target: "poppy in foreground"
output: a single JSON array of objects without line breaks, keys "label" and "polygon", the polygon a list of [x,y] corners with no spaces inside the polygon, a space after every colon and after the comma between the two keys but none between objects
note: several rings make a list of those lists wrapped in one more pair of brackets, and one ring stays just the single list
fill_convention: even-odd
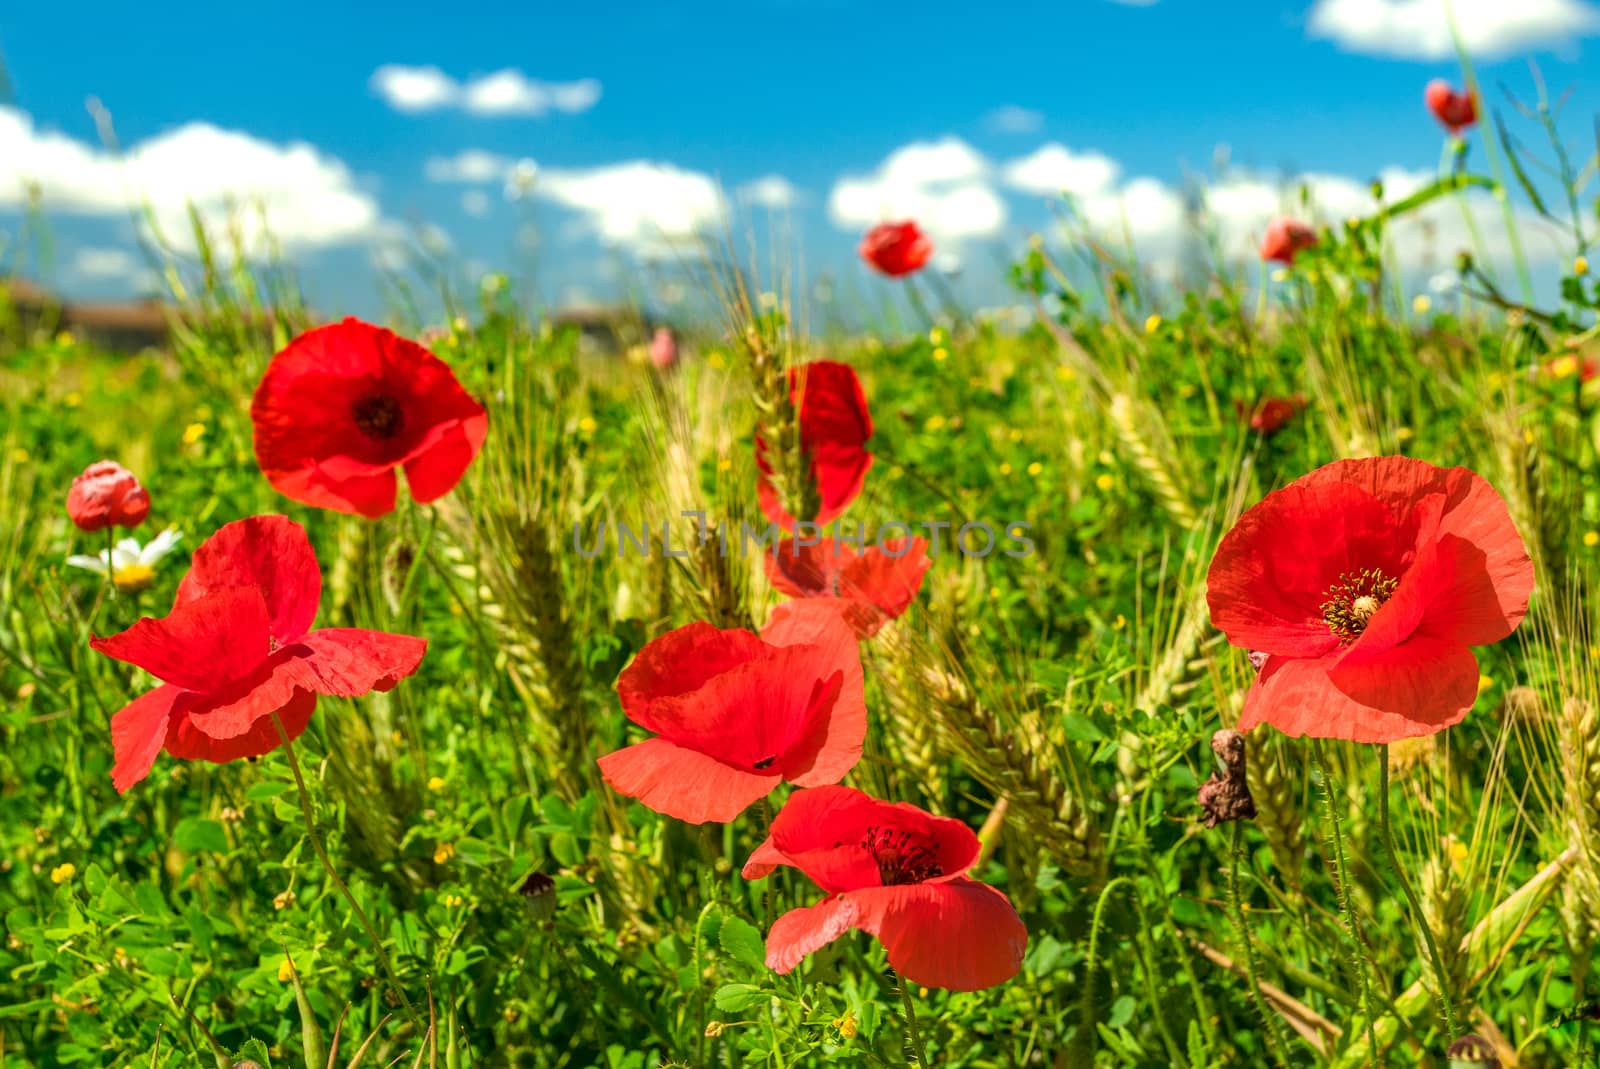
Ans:
[{"label": "poppy in foreground", "polygon": [[1278,218],[1269,224],[1260,246],[1260,255],[1263,260],[1291,264],[1300,251],[1315,246],[1318,240],[1314,229],[1307,224],[1290,218]]},{"label": "poppy in foreground", "polygon": [[135,528],[146,519],[150,506],[149,493],[129,470],[110,460],[102,460],[90,465],[73,482],[69,490],[66,507],[71,522],[84,532],[96,532],[111,526]]},{"label": "poppy in foreground", "polygon": [[302,504],[370,517],[382,516],[395,508],[397,489],[396,467],[403,468],[414,500],[431,503],[454,488],[481,447],[487,433],[487,413],[461,386],[448,366],[428,350],[381,327],[349,318],[302,333],[272,359],[256,392],[251,409],[255,450],[261,469],[275,490]]},{"label": "poppy in foreground", "polygon": [[1424,97],[1427,108],[1453,137],[1459,136],[1461,130],[1474,124],[1477,117],[1475,101],[1469,92],[1456,90],[1444,79],[1434,79],[1426,85]]},{"label": "poppy in foreground", "polygon": [[[901,538],[870,546],[859,554],[846,543],[829,537],[813,541],[790,538],[781,539],[764,559],[767,577],[776,590],[793,598],[813,598],[836,609],[860,639],[873,636],[888,622],[904,613],[916,596],[932,561],[927,555],[925,538]],[[777,612],[786,612],[787,605],[779,605]]]},{"label": "poppy in foreground", "polygon": [[416,670],[427,646],[422,638],[360,629],[310,629],[320,600],[321,573],[304,528],[283,516],[251,517],[225,525],[195,551],[192,569],[180,583],[172,611],[162,619],[143,618],[120,634],[90,640],[95,650],[144,669],[164,682],[112,716],[113,782],[120,793],[144,778],[163,748],[174,757],[222,762],[265,754],[281,744],[273,714],[278,714],[289,737],[297,737],[308,724],[318,694],[352,697],[389,688]]},{"label": "poppy in foreground", "polygon": [[834,613],[792,620],[759,636],[743,629],[721,630],[703,621],[679,628],[647,644],[621,674],[616,687],[627,719],[653,733],[653,737],[599,758],[602,775],[613,788],[655,810],[690,823],[728,822],[783,781],[807,787],[838,782],[860,759],[866,728],[863,677],[854,635]]},{"label": "poppy in foreground", "polygon": [[1207,594],[1212,620],[1232,644],[1264,655],[1237,726],[1244,731],[1263,721],[1286,733],[1378,743],[1437,732],[1463,719],[1477,695],[1478,669],[1471,648],[1508,637],[1524,617],[1534,582],[1533,565],[1503,501],[1488,483],[1466,468],[1445,469],[1407,457],[1379,457],[1331,463],[1276,491],[1246,512],[1222,541],[1209,569]]},{"label": "poppy in foreground", "polygon": [[1304,397],[1264,397],[1252,408],[1247,408],[1242,401],[1235,401],[1236,411],[1241,419],[1246,421],[1251,430],[1268,438],[1281,430],[1300,412],[1305,409],[1307,403]]},{"label": "poppy in foreground", "polygon": [[[855,371],[847,365],[830,361],[813,361],[789,370],[790,397],[797,407],[801,443],[818,491],[818,514],[802,518],[822,525],[833,521],[859,495],[874,458],[864,445],[872,437],[873,427],[865,396]],[[758,499],[766,517],[788,530],[794,527],[797,520],[788,514],[772,480],[773,468],[767,454],[767,442],[757,433],[756,457],[759,470]]]},{"label": "poppy in foreground", "polygon": [[848,787],[830,786],[794,792],[772,823],[769,838],[756,849],[742,870],[746,879],[760,879],[784,864],[800,869],[828,895],[818,904],[789,911],[775,922],[767,937],[767,964],[781,974],[789,973],[801,960],[853,928],[868,932],[885,946],[890,967],[903,978],[921,985],[961,991],[977,990],[1003,983],[1019,971],[1027,942],[1026,928],[1003,892],[965,876],[981,852],[979,838],[960,821],[931,815],[909,804],[885,802]]},{"label": "poppy in foreground", "polygon": [[885,222],[874,227],[865,234],[859,247],[860,256],[869,264],[884,275],[895,278],[911,274],[925,266],[933,255],[933,244],[913,220],[897,222]]}]

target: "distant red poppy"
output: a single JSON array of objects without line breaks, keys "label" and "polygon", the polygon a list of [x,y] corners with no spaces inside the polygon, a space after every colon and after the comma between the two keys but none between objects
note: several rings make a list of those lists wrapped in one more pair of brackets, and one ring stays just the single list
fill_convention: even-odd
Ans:
[{"label": "distant red poppy", "polygon": [[424,348],[381,327],[351,318],[302,333],[273,358],[255,394],[251,411],[257,460],[271,485],[290,499],[312,506],[375,518],[394,510],[397,492],[396,466],[404,468],[413,499],[424,504],[445,495],[457,484],[486,438],[486,410],[460,386],[448,365]]},{"label": "distant red poppy", "polygon": [[926,551],[926,541],[922,537],[890,539],[879,545],[871,545],[859,554],[848,544],[834,539],[798,540],[791,537],[780,540],[764,559],[766,574],[775,589],[793,598],[813,598],[835,607],[861,639],[872,636],[891,620],[901,615],[914,599],[932,562]]},{"label": "distant red poppy", "polygon": [[708,623],[693,623],[648,643],[622,673],[616,687],[627,718],[655,735],[598,759],[602,775],[613,788],[655,810],[694,824],[729,821],[782,782],[811,786],[838,782],[860,759],[866,726],[862,673],[854,635],[833,613],[793,620],[761,637],[742,629],[720,630]]},{"label": "distant red poppy", "polygon": [[66,508],[71,522],[84,532],[94,532],[113,526],[136,528],[146,519],[150,506],[149,493],[129,470],[110,460],[102,460],[87,467],[72,483],[67,499]]},{"label": "distant red poppy", "polygon": [[1278,218],[1269,224],[1260,246],[1260,255],[1263,260],[1292,264],[1297,254],[1304,249],[1315,246],[1318,240],[1315,230],[1305,223],[1289,218]]},{"label": "distant red poppy", "polygon": [[1600,358],[1568,351],[1545,362],[1542,368],[1543,373],[1551,378],[1563,379],[1577,376],[1581,383],[1588,383],[1600,375]]},{"label": "distant red poppy", "polygon": [[1452,136],[1458,136],[1462,129],[1475,125],[1477,114],[1475,100],[1469,92],[1455,90],[1445,79],[1434,79],[1427,84],[1424,95],[1426,105],[1430,111]]},{"label": "distant red poppy", "polygon": [[[864,445],[874,432],[864,392],[852,367],[832,361],[813,361],[789,370],[790,399],[798,404],[801,442],[819,491],[820,506],[816,516],[802,518],[824,525],[837,518],[861,491],[874,458]],[[772,469],[765,440],[757,433],[756,456],[759,470],[758,495],[762,510],[768,518],[786,529],[792,529],[797,521],[788,514],[771,479]]]},{"label": "distant red poppy", "polygon": [[859,252],[863,259],[880,272],[890,277],[900,277],[913,273],[927,264],[934,252],[932,243],[913,220],[881,223],[867,232],[860,243]]},{"label": "distant red poppy", "polygon": [[123,632],[89,643],[100,653],[139,666],[164,681],[112,716],[113,784],[120,793],[144,778],[163,748],[174,757],[221,762],[268,753],[281,743],[271,714],[278,713],[291,739],[305,730],[319,694],[351,697],[392,687],[415,670],[427,647],[423,638],[359,629],[310,629],[320,600],[321,572],[303,527],[282,516],[254,516],[227,524],[196,550],[192,568],[179,586],[172,611],[162,619],[143,618]]},{"label": "distant red poppy", "polygon": [[1264,397],[1253,407],[1248,407],[1241,401],[1235,401],[1235,409],[1241,419],[1247,421],[1251,430],[1269,437],[1281,430],[1301,411],[1306,407],[1305,397],[1297,396],[1292,398],[1280,397]]},{"label": "distant red poppy", "polygon": [[1240,730],[1266,721],[1285,733],[1380,743],[1439,731],[1461,720],[1477,697],[1478,669],[1470,646],[1493,643],[1509,635],[1523,619],[1534,583],[1533,564],[1501,498],[1483,479],[1465,468],[1444,469],[1406,457],[1377,457],[1331,463],[1276,491],[1246,512],[1221,542],[1209,570],[1207,595],[1212,619],[1234,645],[1266,656],[1246,698]]},{"label": "distant red poppy", "polygon": [[761,878],[784,864],[800,869],[828,895],[818,904],[789,911],[774,922],[767,939],[767,964],[781,974],[788,973],[804,958],[855,927],[877,938],[886,948],[890,968],[907,980],[925,986],[968,992],[1001,984],[1019,972],[1028,933],[1005,894],[964,875],[977,861],[981,845],[976,835],[960,821],[931,815],[909,804],[880,801],[848,787],[827,786],[794,792],[773,821],[769,837],[756,849],[742,870],[747,879]]}]

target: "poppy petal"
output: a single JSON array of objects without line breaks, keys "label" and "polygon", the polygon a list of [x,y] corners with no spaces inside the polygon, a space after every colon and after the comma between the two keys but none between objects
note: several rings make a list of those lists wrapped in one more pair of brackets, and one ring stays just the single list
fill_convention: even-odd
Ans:
[{"label": "poppy petal", "polygon": [[648,730],[660,732],[650,719],[649,708],[653,701],[695,692],[715,676],[763,655],[766,646],[760,638],[748,631],[737,629],[722,630],[709,623],[696,622],[674,630],[647,643],[620,674],[616,688],[627,718]]},{"label": "poppy petal", "polygon": [[358,514],[370,519],[378,518],[393,511],[397,500],[398,481],[391,467],[374,467],[364,473],[335,477],[316,465],[284,472],[264,471],[274,489],[292,500],[309,506],[347,513]]},{"label": "poppy petal", "polygon": [[890,966],[904,978],[924,986],[967,992],[995,986],[1012,978],[1020,970],[1027,943],[1027,930],[1006,895],[991,886],[963,878],[951,881],[864,889],[842,895],[854,905],[853,925],[877,937],[887,950]]},{"label": "poppy petal", "polygon": [[432,502],[450,492],[457,484],[473,461],[486,436],[487,416],[481,416],[472,420],[450,425],[437,442],[403,462],[406,477],[413,499],[420,503]]},{"label": "poppy petal", "polygon": [[790,910],[777,919],[768,933],[766,945],[766,963],[780,975],[789,973],[807,956],[832,942],[856,925],[856,906],[852,900],[844,896],[834,896],[814,905]]},{"label": "poppy petal", "polygon": [[1382,743],[1436,732],[1463,719],[1476,698],[1477,666],[1470,649],[1461,644],[1419,634],[1368,662],[1332,672],[1339,655],[1314,660],[1269,657],[1247,695],[1238,728],[1246,730],[1263,721],[1292,737],[1340,738],[1362,743]]},{"label": "poppy petal", "polygon": [[229,738],[216,738],[198,729],[193,715],[181,715],[173,719],[166,743],[167,752],[181,759],[223,763],[241,758],[261,756],[278,748],[282,742],[271,714],[275,712],[291,740],[297,738],[304,732],[315,709],[316,695],[306,691],[295,691],[283,707],[268,712],[254,721],[246,732]]},{"label": "poppy petal", "polygon": [[211,593],[178,606],[164,619],[143,618],[118,635],[90,639],[91,647],[111,657],[139,666],[158,678],[188,690],[206,692],[220,689],[232,682],[248,676],[267,657],[270,646],[268,608],[256,588],[232,588]]},{"label": "poppy petal", "polygon": [[175,604],[179,606],[228,588],[253,587],[260,591],[270,617],[271,636],[282,646],[294,641],[309,631],[319,605],[322,581],[319,565],[304,527],[281,515],[258,515],[226,524],[195,550],[191,569],[178,586]]},{"label": "poppy petal", "polygon": [[864,677],[855,633],[823,599],[810,599],[779,605],[762,634],[763,641],[782,647],[802,645],[816,650],[811,663],[843,673],[838,695],[815,732],[809,734],[810,744],[786,758],[785,767],[794,771],[785,777],[799,787],[813,787],[837,783],[860,760],[867,729]]},{"label": "poppy petal", "polygon": [[734,767],[698,751],[655,737],[598,758],[603,777],[612,788],[656,811],[693,824],[731,821],[751,804],[763,798],[782,781],[777,773],[750,772]]},{"label": "poppy petal", "polygon": [[110,725],[114,758],[111,781],[118,792],[123,793],[146,777],[164,746],[172,719],[189,692],[171,684],[163,684],[137,697],[112,717]]}]

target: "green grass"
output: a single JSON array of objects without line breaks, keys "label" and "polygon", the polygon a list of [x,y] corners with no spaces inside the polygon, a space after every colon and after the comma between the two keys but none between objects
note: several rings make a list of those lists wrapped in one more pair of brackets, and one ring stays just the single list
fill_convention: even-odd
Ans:
[{"label": "green grass", "polygon": [[[728,826],[686,827],[607,790],[592,761],[630,737],[612,687],[643,641],[690,620],[763,621],[775,600],[754,560],[584,558],[572,550],[572,524],[657,522],[693,506],[730,525],[755,516],[750,359],[708,314],[683,373],[658,381],[641,368],[585,357],[492,296],[434,348],[491,410],[491,441],[454,495],[371,522],[303,509],[273,494],[253,464],[247,403],[268,356],[306,321],[292,301],[262,317],[228,269],[211,266],[171,354],[127,360],[12,330],[0,351],[0,880],[0,1067],[350,1064],[412,1064],[620,1067],[906,1065],[901,999],[875,942],[850,934],[785,978],[763,966],[761,935],[779,912],[817,897],[797,873],[748,884],[738,870],[766,829],[759,806]],[[1214,767],[1209,737],[1236,717],[1251,669],[1205,619],[1204,574],[1217,541],[1244,506],[1336,457],[1398,453],[1477,470],[1505,496],[1539,569],[1533,613],[1515,638],[1480,653],[1482,693],[1467,720],[1425,744],[1393,747],[1391,807],[1403,866],[1441,945],[1459,1019],[1530,1065],[1574,1065],[1594,1056],[1595,1025],[1574,1019],[1600,992],[1590,967],[1600,905],[1600,682],[1587,593],[1600,571],[1600,384],[1545,370],[1593,320],[1594,280],[1571,274],[1558,320],[1524,313],[1415,314],[1410,294],[1381,267],[1382,217],[1328,236],[1264,301],[1223,280],[1156,308],[1126,271],[1065,290],[1048,252],[1036,247],[1016,270],[1024,295],[1062,297],[1059,314],[1014,337],[968,323],[907,337],[783,341],[788,359],[843,358],[860,369],[876,424],[876,465],[851,520],[1028,522],[1038,551],[1027,558],[939,556],[910,612],[863,647],[872,728],[851,785],[998,830],[978,876],[1010,894],[1032,935],[1023,973],[999,989],[963,994],[909,989],[930,1064],[949,1066],[1442,1065],[1449,1040],[1423,974],[1427,955],[1378,837],[1381,749],[1250,735],[1257,821],[1206,830],[1194,794]],[[148,683],[86,642],[169,606],[186,554],[167,560],[152,590],[113,600],[63,557],[100,548],[68,525],[62,504],[73,474],[104,454],[137,470],[155,502],[141,539],[172,523],[191,549],[225,521],[284,511],[309,528],[327,579],[319,622],[425,634],[431,647],[419,673],[388,694],[322,702],[297,751],[332,859],[380,933],[415,1015],[393,1003],[371,941],[312,853],[284,752],[220,767],[161,758],[150,778],[122,797],[110,787],[109,716]],[[1309,407],[1277,436],[1250,433],[1235,406],[1298,393]],[[533,872],[554,881],[545,895],[519,893]]]}]

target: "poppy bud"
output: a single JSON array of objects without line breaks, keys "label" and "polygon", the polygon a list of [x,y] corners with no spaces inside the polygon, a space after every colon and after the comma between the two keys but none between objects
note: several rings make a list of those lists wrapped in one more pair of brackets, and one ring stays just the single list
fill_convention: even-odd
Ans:
[{"label": "poppy bud", "polygon": [[1435,79],[1426,85],[1424,97],[1427,108],[1453,137],[1459,136],[1461,130],[1474,124],[1477,118],[1476,105],[1470,93],[1456,90],[1447,82],[1442,79]]},{"label": "poppy bud", "polygon": [[1310,226],[1300,221],[1284,217],[1274,220],[1268,227],[1260,245],[1260,255],[1263,260],[1292,264],[1298,251],[1317,245],[1317,235]]},{"label": "poppy bud", "polygon": [[529,874],[518,887],[518,893],[527,899],[534,914],[540,919],[546,919],[554,913],[557,903],[555,893],[556,887],[554,879],[543,873],[535,871]]},{"label": "poppy bud", "polygon": [[657,370],[666,371],[676,366],[679,356],[677,341],[673,331],[670,327],[663,326],[656,329],[649,348],[650,361]]},{"label": "poppy bud", "polygon": [[1213,773],[1198,790],[1198,800],[1204,814],[1203,821],[1207,827],[1215,827],[1220,823],[1256,817],[1257,811],[1246,780],[1246,742],[1244,734],[1236,730],[1222,729],[1213,734],[1210,746],[1224,766],[1224,771]]},{"label": "poppy bud", "polygon": [[66,505],[69,518],[80,529],[87,532],[99,531],[113,525],[135,528],[145,520],[150,506],[149,495],[132,473],[113,461],[103,460],[90,465],[74,480],[69,492]]},{"label": "poppy bud", "polygon": [[880,224],[867,232],[858,249],[863,259],[880,272],[890,277],[902,277],[921,269],[932,257],[934,246],[913,220]]},{"label": "poppy bud", "polygon": [[1475,1034],[1468,1034],[1461,1037],[1451,1044],[1447,1050],[1447,1056],[1451,1069],[1499,1069],[1500,1063],[1494,1052],[1493,1047],[1483,1038]]}]

